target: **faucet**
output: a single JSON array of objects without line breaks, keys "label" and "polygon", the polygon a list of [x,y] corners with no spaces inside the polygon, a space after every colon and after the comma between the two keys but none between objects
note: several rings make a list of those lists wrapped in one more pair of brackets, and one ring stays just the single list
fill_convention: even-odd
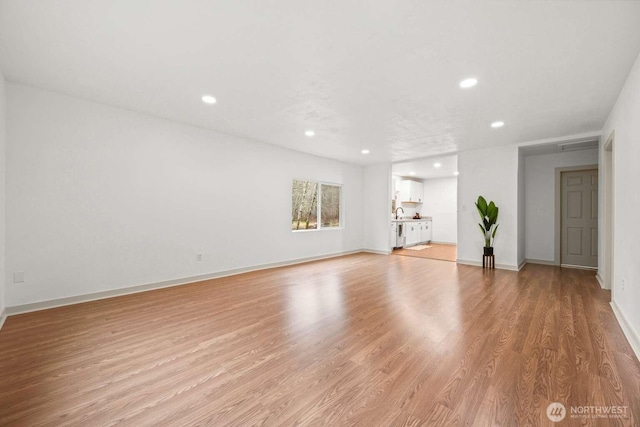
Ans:
[{"label": "faucet", "polygon": [[395,211],[395,216],[397,221],[398,217],[398,210],[402,210],[402,213],[404,213],[404,209],[402,207],[398,207]]}]

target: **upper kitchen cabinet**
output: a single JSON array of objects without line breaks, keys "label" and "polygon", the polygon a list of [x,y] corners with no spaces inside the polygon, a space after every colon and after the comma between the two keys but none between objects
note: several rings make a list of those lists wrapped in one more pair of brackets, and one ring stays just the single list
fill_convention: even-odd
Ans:
[{"label": "upper kitchen cabinet", "polygon": [[423,203],[424,192],[423,183],[411,180],[402,180],[401,183],[399,195],[400,202],[405,203]]}]

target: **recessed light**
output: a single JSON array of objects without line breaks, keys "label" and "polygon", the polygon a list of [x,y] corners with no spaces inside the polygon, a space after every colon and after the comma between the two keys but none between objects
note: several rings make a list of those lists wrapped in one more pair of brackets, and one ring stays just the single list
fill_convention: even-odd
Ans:
[{"label": "recessed light", "polygon": [[316,133],[312,130],[308,130],[304,132],[307,137],[313,137],[315,134]]},{"label": "recessed light", "polygon": [[456,170],[454,173],[455,176],[458,176],[459,174],[458,170],[457,172]]},{"label": "recessed light", "polygon": [[203,95],[202,98],[201,98],[204,103],[209,104],[214,104],[217,102],[216,98],[210,95]]},{"label": "recessed light", "polygon": [[361,152],[362,154],[366,154],[365,155],[370,153],[370,150],[368,149],[362,149]]},{"label": "recessed light", "polygon": [[502,121],[498,121],[491,123],[491,127],[494,128],[498,128],[503,127],[505,123]]},{"label": "recessed light", "polygon": [[441,163],[437,162],[432,165],[436,168],[440,168],[441,167]]},{"label": "recessed light", "polygon": [[410,175],[416,175],[416,172],[410,171],[412,172],[409,172]]},{"label": "recessed light", "polygon": [[464,89],[473,87],[474,86],[478,83],[478,80],[475,78],[468,78],[464,80],[462,80],[459,84],[460,88],[464,88]]}]

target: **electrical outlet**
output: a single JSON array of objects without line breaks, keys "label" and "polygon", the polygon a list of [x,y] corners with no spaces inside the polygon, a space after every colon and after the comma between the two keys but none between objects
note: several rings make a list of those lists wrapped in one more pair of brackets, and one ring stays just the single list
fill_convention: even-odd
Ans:
[{"label": "electrical outlet", "polygon": [[199,253],[196,256],[196,261],[200,262],[200,260],[201,262],[203,258],[203,254]]},{"label": "electrical outlet", "polygon": [[23,283],[25,279],[24,278],[24,272],[20,271],[16,272],[14,272],[13,283]]},{"label": "electrical outlet", "polygon": [[624,277],[621,281],[621,288],[623,292],[625,289],[625,280]]}]

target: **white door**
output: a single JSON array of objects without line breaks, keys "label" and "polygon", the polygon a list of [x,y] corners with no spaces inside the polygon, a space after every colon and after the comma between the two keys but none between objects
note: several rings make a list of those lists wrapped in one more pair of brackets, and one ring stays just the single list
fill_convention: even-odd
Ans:
[{"label": "white door", "polygon": [[561,221],[561,265],[567,265],[597,268],[598,223],[598,170],[585,170],[581,171],[562,172],[561,177],[562,192]]}]

